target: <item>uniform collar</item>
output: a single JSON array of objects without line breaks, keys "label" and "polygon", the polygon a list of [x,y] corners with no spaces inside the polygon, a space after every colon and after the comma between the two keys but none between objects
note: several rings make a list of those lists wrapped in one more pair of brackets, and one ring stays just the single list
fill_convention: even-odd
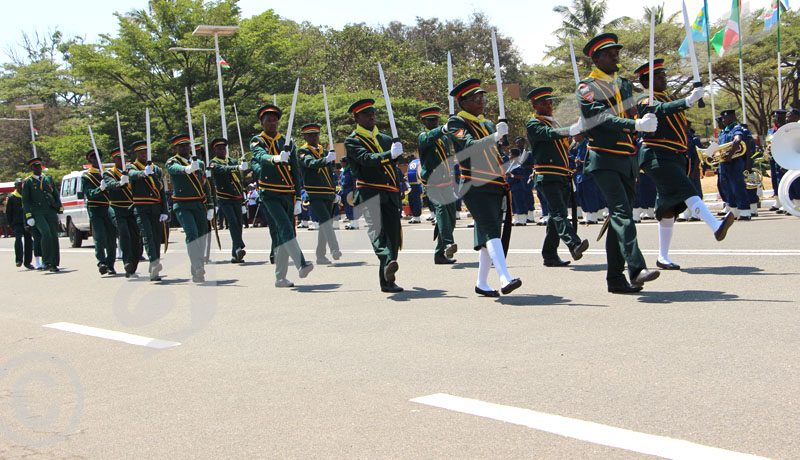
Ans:
[{"label": "uniform collar", "polygon": [[458,116],[467,120],[473,121],[474,122],[483,124],[486,121],[482,113],[476,117],[476,116],[464,110],[463,110],[458,113]]}]

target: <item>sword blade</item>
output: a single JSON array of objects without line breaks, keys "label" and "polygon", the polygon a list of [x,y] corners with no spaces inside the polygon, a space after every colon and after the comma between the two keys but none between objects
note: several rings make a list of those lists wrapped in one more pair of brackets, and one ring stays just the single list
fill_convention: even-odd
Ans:
[{"label": "sword blade", "polygon": [[116,113],[116,120],[120,153],[122,165],[123,171],[125,167],[125,156],[122,136],[121,132],[121,128],[118,111]]},{"label": "sword blade", "polygon": [[695,51],[694,42],[692,35],[691,28],[687,11],[686,7],[685,2],[682,2],[684,26],[687,40],[692,67],[694,82],[701,82],[699,71],[699,68]]},{"label": "sword blade", "polygon": [[654,52],[655,30],[655,9],[651,10],[650,27],[649,56],[649,86],[648,90],[649,96],[649,106],[654,106],[654,91],[653,87],[654,77],[654,73],[653,69],[654,63]]},{"label": "sword blade", "polygon": [[326,120],[328,132],[329,142],[329,148],[332,152],[334,149],[333,133],[331,127],[327,97],[325,85],[322,86],[323,92],[324,106],[325,110]]},{"label": "sword blade", "polygon": [[504,94],[503,92],[501,72],[500,67],[500,63],[495,31],[492,29],[492,43],[494,63],[494,67],[498,94],[498,100],[499,120],[505,120]]},{"label": "sword blade", "polygon": [[569,43],[571,61],[573,72],[574,78],[577,86],[580,82],[580,76],[576,60],[573,44],[570,38]]},{"label": "sword blade", "polygon": [[299,88],[299,77],[296,81],[292,102],[286,136],[285,147],[290,150],[291,136],[294,118]]},{"label": "sword blade", "polygon": [[185,87],[185,93],[186,107],[188,127],[191,146],[192,152],[192,159],[195,160],[196,158],[195,143],[192,124],[188,87]]},{"label": "sword blade", "polygon": [[241,151],[240,160],[244,160],[244,153],[243,140],[240,127],[238,115],[238,112],[236,104],[234,102],[233,106],[234,106],[235,117],[240,146]]},{"label": "sword blade", "polygon": [[452,63],[451,54],[448,50],[447,56],[448,88],[449,113],[451,116],[455,114],[455,104],[454,97],[449,95],[453,88],[453,78]]},{"label": "sword blade", "polygon": [[151,134],[150,123],[149,108],[146,108],[146,114],[145,112],[146,120],[146,127],[147,161],[149,165],[152,161],[151,144]]},{"label": "sword blade", "polygon": [[399,141],[399,138],[394,118],[390,99],[386,83],[384,74],[381,63],[378,63],[379,69],[379,74],[381,83],[386,106],[387,114],[389,120],[393,141]]},{"label": "sword blade", "polygon": [[205,155],[206,165],[208,166],[210,160],[209,159],[209,148],[208,143],[207,126],[206,117],[204,113],[203,116],[203,133],[204,143]]},{"label": "sword blade", "polygon": [[98,166],[99,172],[100,170],[101,175],[105,173],[103,168],[101,159],[96,145],[95,140],[92,129],[90,125],[88,125],[88,130],[92,144]]}]

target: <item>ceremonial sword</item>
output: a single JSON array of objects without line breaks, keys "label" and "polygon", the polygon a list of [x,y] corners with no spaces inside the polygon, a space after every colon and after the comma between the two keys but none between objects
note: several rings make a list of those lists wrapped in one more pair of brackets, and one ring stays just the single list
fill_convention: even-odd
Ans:
[{"label": "ceremonial sword", "polygon": [[104,170],[103,168],[101,159],[96,145],[91,126],[89,124],[88,126],[88,130],[94,151],[96,160],[98,164],[98,168],[100,172],[101,176],[101,182],[102,180],[102,175],[104,174]]},{"label": "ceremonial sword", "polygon": [[[691,61],[693,74],[693,87],[696,88],[703,86],[701,78],[699,73],[699,69],[692,35],[687,12],[685,1],[682,2],[684,25],[686,35],[686,39],[688,43],[689,53]],[[702,98],[698,102],[698,107],[703,108],[705,104]]]},{"label": "ceremonial sword", "polygon": [[122,136],[121,129],[118,112],[116,112],[116,118],[118,137],[120,151],[122,168],[121,174],[127,174],[125,167],[125,156]]},{"label": "ceremonial sword", "polygon": [[452,65],[451,54],[448,50],[447,57],[447,62],[448,84],[448,94],[449,110],[449,114],[451,117],[455,115],[455,108],[454,97],[450,94],[453,89],[453,76]]},{"label": "ceremonial sword", "polygon": [[[206,117],[203,113],[203,124],[204,144],[207,170],[209,173],[208,177],[210,185],[210,190],[212,195],[213,217],[213,227],[218,247],[221,251],[221,244],[217,226],[218,219],[217,208],[217,201],[215,181],[213,175],[208,167],[210,163],[208,139]],[[208,239],[207,248],[210,256],[210,239]]]},{"label": "ceremonial sword", "polygon": [[[500,63],[495,31],[493,29],[491,34],[493,52],[494,66],[498,97],[499,122],[507,122],[504,104],[504,96],[502,84],[502,80],[500,67]],[[506,136],[504,136],[500,144],[504,146],[510,145]]]},{"label": "ceremonial sword", "polygon": [[379,69],[379,74],[381,83],[386,106],[387,114],[389,120],[390,128],[392,136],[392,143],[400,142],[393,114],[390,98],[387,87],[384,74],[381,63],[379,61],[378,65]]}]

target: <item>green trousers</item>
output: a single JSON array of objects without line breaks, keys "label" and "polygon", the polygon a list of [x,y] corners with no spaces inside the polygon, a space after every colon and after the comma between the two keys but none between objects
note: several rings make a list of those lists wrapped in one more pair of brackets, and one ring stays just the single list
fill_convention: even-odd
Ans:
[{"label": "green trousers", "polygon": [[42,261],[44,265],[57,266],[60,264],[60,252],[58,236],[59,225],[56,210],[36,210],[31,212],[32,216],[35,221],[35,227],[40,236],[39,240],[41,245]]},{"label": "green trousers", "polygon": [[627,261],[629,276],[631,280],[642,270],[646,268],[646,263],[638,245],[636,229],[632,217],[632,208],[635,198],[636,177],[632,177],[613,170],[602,169],[591,172],[596,182],[607,202],[609,211],[610,223],[606,236],[607,274],[606,278],[609,287],[617,287],[625,284],[624,268]]},{"label": "green trousers", "polygon": [[202,201],[185,202],[175,203],[173,207],[174,212],[185,234],[185,240],[190,261],[192,277],[199,273],[204,273],[203,262],[209,228],[207,217],[207,211],[205,205]]},{"label": "green trousers", "polygon": [[367,232],[375,253],[379,260],[379,278],[380,286],[384,287],[389,285],[384,276],[384,269],[389,261],[396,260],[402,244],[401,212],[399,198],[399,193],[386,191],[373,191],[365,192],[357,189],[356,196],[356,203],[368,226]]},{"label": "green trousers", "polygon": [[112,220],[108,206],[103,207],[89,208],[88,210],[94,243],[94,250],[98,265],[103,264],[109,268],[113,268],[116,258],[116,229]]},{"label": "green trousers", "polygon": [[234,200],[218,199],[218,204],[219,212],[223,214],[228,224],[232,242],[232,257],[237,258],[236,253],[237,249],[242,249],[246,246],[242,238],[243,216],[242,209],[242,199]]},{"label": "green trousers", "polygon": [[288,270],[288,260],[290,256],[298,269],[306,263],[296,238],[294,223],[294,194],[271,194],[267,195],[262,193],[261,199],[270,220],[269,225],[269,230],[271,238],[271,254],[274,254],[275,274],[277,280],[286,278]]},{"label": "green trousers", "polygon": [[139,259],[143,251],[143,247],[141,243],[141,237],[138,225],[132,211],[126,208],[116,208],[112,207],[110,213],[119,238],[119,246],[121,250],[125,270],[130,273],[134,273],[138,267]]},{"label": "green trousers", "polygon": [[444,199],[440,199],[435,193],[431,193],[432,187],[428,186],[428,196],[434,207],[434,212],[438,229],[438,235],[437,244],[435,250],[435,257],[443,257],[446,246],[454,243],[454,238],[453,233],[456,223],[456,208],[452,191],[450,193],[449,202]]},{"label": "green trousers", "polygon": [[472,216],[474,220],[474,250],[479,250],[484,247],[489,240],[501,238],[504,213],[502,209],[503,198],[507,194],[502,188],[485,186],[470,187],[463,197],[463,200]]},{"label": "green trousers", "polygon": [[309,198],[311,208],[319,220],[318,238],[316,252],[317,259],[321,259],[325,257],[327,248],[332,252],[340,250],[333,226],[333,222],[332,218],[334,206],[333,198]]},{"label": "green trousers", "polygon": [[134,206],[134,213],[141,236],[144,247],[151,265],[160,259],[160,246],[164,237],[163,223],[159,222],[159,217],[161,213],[161,205],[138,204]]},{"label": "green trousers", "polygon": [[569,198],[571,183],[567,180],[557,182],[542,182],[537,185],[537,190],[541,192],[547,202],[549,211],[549,217],[546,228],[546,235],[543,243],[542,254],[544,260],[548,261],[560,259],[557,253],[559,240],[563,240],[566,246],[570,249],[579,245],[581,241],[568,218],[568,209],[567,205]]}]

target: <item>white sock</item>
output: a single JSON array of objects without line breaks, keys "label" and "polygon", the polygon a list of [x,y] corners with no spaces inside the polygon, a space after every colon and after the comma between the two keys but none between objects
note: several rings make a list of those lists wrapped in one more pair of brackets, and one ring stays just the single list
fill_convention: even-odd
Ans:
[{"label": "white sock", "polygon": [[717,220],[699,196],[693,196],[685,200],[685,203],[690,211],[697,215],[702,220],[715,232],[722,225],[721,221]]},{"label": "white sock", "polygon": [[663,218],[659,223],[659,255],[658,260],[663,263],[673,263],[669,258],[668,254],[674,227],[674,220],[671,218]]},{"label": "white sock", "polygon": [[41,258],[38,256],[36,256],[35,259],[35,267],[40,267],[41,265]]},{"label": "white sock", "polygon": [[501,286],[505,287],[512,279],[507,269],[505,256],[501,240],[498,237],[487,241],[486,247],[497,272],[501,282]]},{"label": "white sock", "polygon": [[750,210],[752,215],[757,215],[758,211],[757,204],[755,203],[751,203],[750,208]]},{"label": "white sock", "polygon": [[526,218],[530,220],[535,220],[534,211],[528,211],[527,214]]},{"label": "white sock", "polygon": [[491,291],[492,290],[488,283],[488,276],[491,266],[491,258],[486,248],[481,248],[479,252],[479,261],[478,276],[476,286],[480,289],[487,291]]}]

